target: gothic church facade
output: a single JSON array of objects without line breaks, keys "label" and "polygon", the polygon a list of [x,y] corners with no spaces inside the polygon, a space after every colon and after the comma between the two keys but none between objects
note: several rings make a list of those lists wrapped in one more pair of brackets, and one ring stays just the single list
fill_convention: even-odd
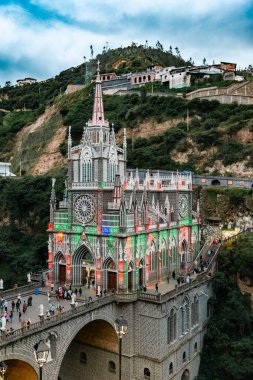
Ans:
[{"label": "gothic church facade", "polygon": [[50,206],[50,213],[48,251],[49,283],[71,283],[75,285],[93,284],[98,289],[114,290],[118,292],[132,292],[144,285],[161,281],[174,271],[178,274],[182,271],[187,271],[198,252],[199,246],[199,222],[198,213],[192,211],[192,174],[174,173],[163,175],[158,172],[147,170],[144,178],[140,176],[138,170],[127,171],[127,143],[125,130],[122,148],[117,145],[113,125],[110,127],[104,115],[100,75],[98,69],[95,87],[95,94],[92,119],[86,123],[80,145],[72,146],[71,129],[69,129],[68,146],[68,173],[64,198],[56,208],[54,181],[53,179]]}]

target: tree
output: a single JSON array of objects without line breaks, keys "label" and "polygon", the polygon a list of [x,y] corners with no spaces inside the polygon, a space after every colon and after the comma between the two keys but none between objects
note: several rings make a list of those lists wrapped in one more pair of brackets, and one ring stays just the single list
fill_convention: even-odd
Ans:
[{"label": "tree", "polygon": [[170,44],[169,53],[172,54],[173,54],[173,49],[171,45]]},{"label": "tree", "polygon": [[158,41],[157,40],[156,47],[156,48],[162,51],[164,50],[163,47],[163,45]]},{"label": "tree", "polygon": [[93,58],[93,53],[94,55],[93,47],[94,46],[90,45],[91,57],[92,60]]},{"label": "tree", "polygon": [[5,83],[5,87],[11,87],[12,85],[11,81],[6,81]]},{"label": "tree", "polygon": [[180,52],[178,47],[175,47],[175,51],[177,56],[180,57]]},{"label": "tree", "polygon": [[203,65],[206,65],[206,58],[203,58]]}]

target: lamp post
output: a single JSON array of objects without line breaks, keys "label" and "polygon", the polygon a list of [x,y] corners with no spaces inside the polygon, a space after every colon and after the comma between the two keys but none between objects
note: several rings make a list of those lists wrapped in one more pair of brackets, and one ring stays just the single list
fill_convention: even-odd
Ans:
[{"label": "lamp post", "polygon": [[4,379],[4,376],[7,369],[7,366],[5,362],[0,362],[0,373],[3,379]]},{"label": "lamp post", "polygon": [[126,333],[128,328],[128,324],[126,320],[122,317],[124,316],[120,316],[120,317],[116,319],[114,323],[115,325],[115,329],[119,339],[119,380],[121,380],[121,368],[122,350],[122,338]]},{"label": "lamp post", "polygon": [[34,345],[34,353],[36,361],[39,365],[39,368],[40,380],[42,380],[42,369],[43,365],[47,362],[47,360],[50,350],[49,346],[44,340],[40,340],[39,342]]}]

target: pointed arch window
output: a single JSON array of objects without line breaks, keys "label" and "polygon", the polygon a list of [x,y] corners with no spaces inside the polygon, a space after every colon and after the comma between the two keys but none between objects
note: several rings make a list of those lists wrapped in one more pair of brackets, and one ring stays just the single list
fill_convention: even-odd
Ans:
[{"label": "pointed arch window", "polygon": [[115,177],[117,173],[118,161],[117,156],[117,152],[115,148],[111,146],[109,154],[108,172],[108,180],[109,182],[113,182],[115,181]]},{"label": "pointed arch window", "polygon": [[185,331],[185,316],[184,309],[182,306],[180,310],[181,324],[181,335],[183,335]]},{"label": "pointed arch window", "polygon": [[89,148],[87,146],[82,153],[81,160],[81,181],[84,182],[91,182],[93,177],[92,165],[91,152]]},{"label": "pointed arch window", "polygon": [[150,374],[150,370],[148,368],[144,368],[144,379],[149,380],[151,375]]},{"label": "pointed arch window", "polygon": [[195,295],[194,300],[191,306],[191,321],[192,327],[199,323],[199,300],[197,295]]},{"label": "pointed arch window", "polygon": [[172,309],[170,313],[170,315],[167,320],[167,343],[169,344],[174,341],[176,340],[177,334],[177,315],[174,309]]},{"label": "pointed arch window", "polygon": [[108,175],[108,181],[110,182],[114,182],[116,173],[117,173],[117,164],[113,162],[110,162],[109,160]]},{"label": "pointed arch window", "polygon": [[150,258],[151,266],[150,270],[153,271],[157,270],[157,258],[156,249],[154,243],[152,242],[150,249]]},{"label": "pointed arch window", "polygon": [[163,238],[161,245],[161,252],[160,252],[162,263],[162,268],[168,267],[167,266],[167,258],[166,245],[164,240]]},{"label": "pointed arch window", "polygon": [[92,180],[92,161],[90,160],[83,162],[82,167],[82,182],[91,182]]}]

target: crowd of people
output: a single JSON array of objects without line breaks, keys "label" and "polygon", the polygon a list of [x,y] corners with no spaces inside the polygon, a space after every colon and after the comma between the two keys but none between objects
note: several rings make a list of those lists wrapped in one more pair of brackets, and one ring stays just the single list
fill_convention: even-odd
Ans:
[{"label": "crowd of people", "polygon": [[13,334],[14,330],[15,329],[11,326],[15,317],[21,324],[21,328],[25,328],[29,329],[31,324],[31,318],[24,318],[28,307],[32,307],[32,303],[33,299],[31,294],[26,300],[22,300],[21,294],[18,295],[16,300],[9,301],[6,299],[1,298],[0,301],[1,319],[0,317],[1,325],[0,330],[5,333],[6,336]]}]

